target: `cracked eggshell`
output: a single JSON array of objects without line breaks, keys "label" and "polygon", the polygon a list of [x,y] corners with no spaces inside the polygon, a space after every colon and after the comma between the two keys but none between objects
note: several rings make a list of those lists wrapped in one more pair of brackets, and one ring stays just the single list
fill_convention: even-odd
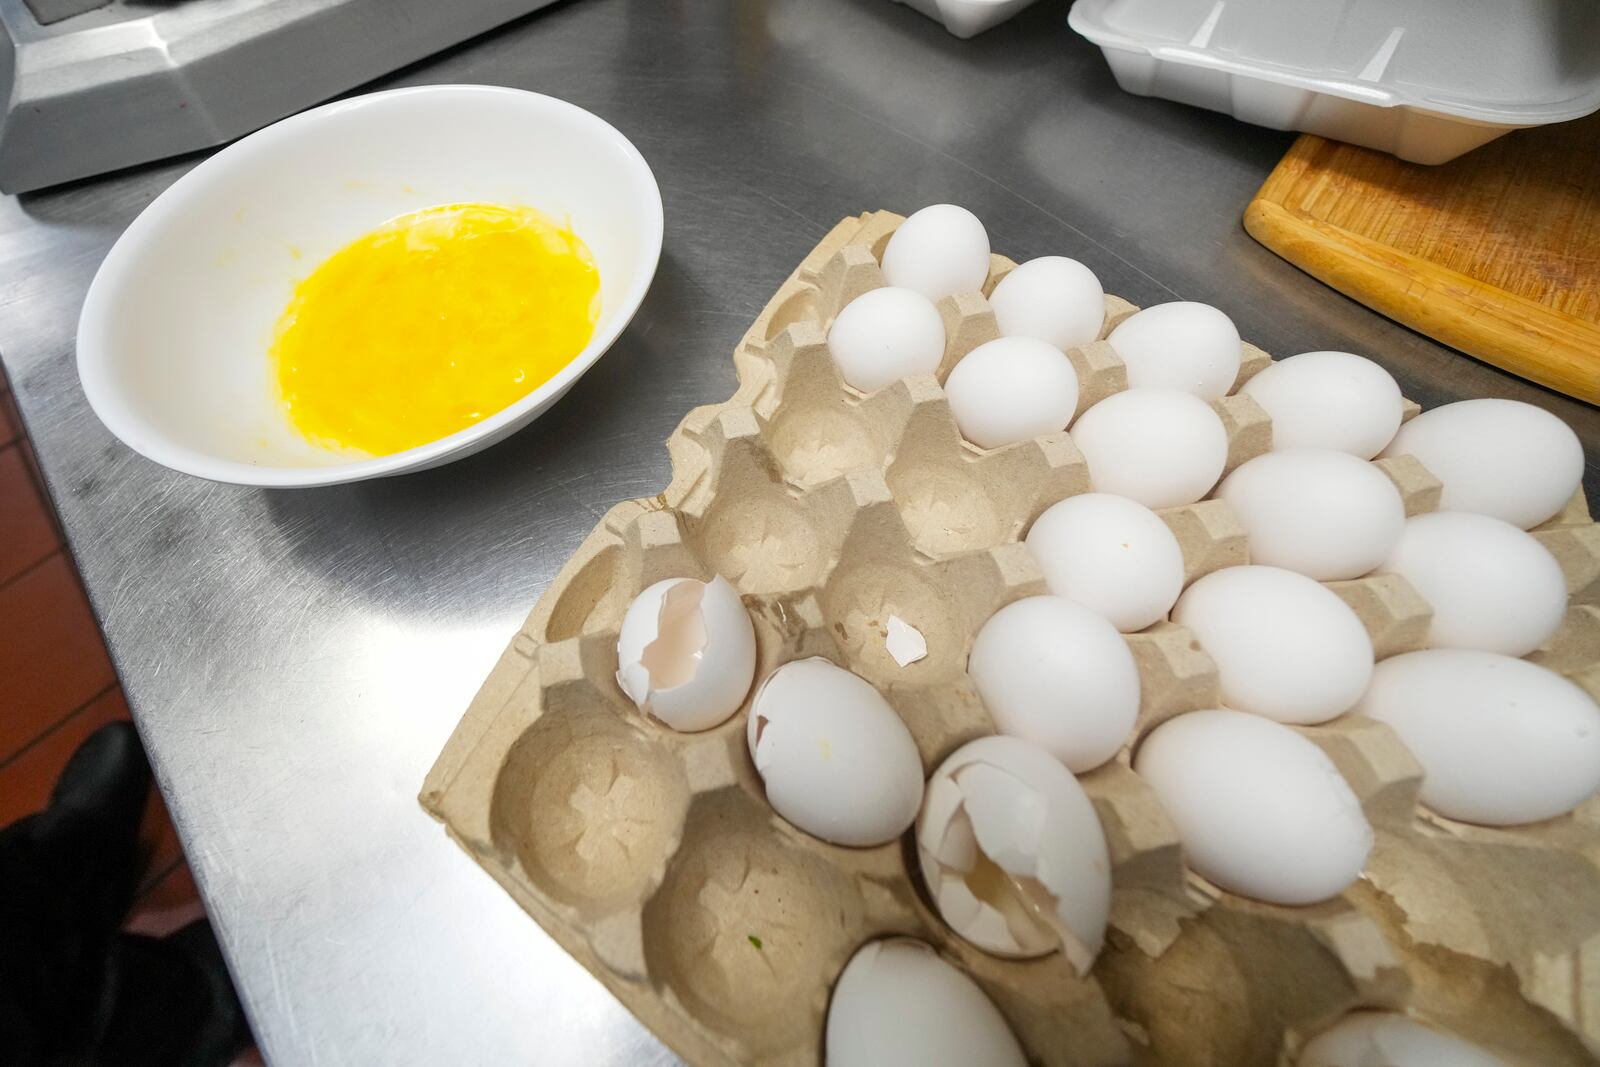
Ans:
[{"label": "cracked eggshell", "polygon": [[1584,450],[1575,432],[1556,416],[1534,405],[1506,399],[1490,398],[1455,402],[1426,411],[1404,424],[1382,454],[1386,457],[1411,454],[1442,483],[1441,509],[1484,513],[1527,530],[1552,517],[1567,503],[1581,482],[1584,468]]},{"label": "cracked eggshell", "polygon": [[1272,420],[1273,449],[1309,447],[1338,449],[1365,460],[1373,458],[1392,441],[1403,420],[1403,397],[1393,377],[1374,361],[1350,352],[1316,350],[1276,361],[1251,378],[1239,392],[1255,399]]},{"label": "cracked eggshell", "polygon": [[1076,411],[1079,395],[1079,380],[1070,360],[1061,350],[1044,341],[1029,337],[1002,337],[974,348],[950,371],[944,386],[952,415],[965,438],[983,448],[992,449],[1065,430]]},{"label": "cracked eggshell", "polygon": [[1101,283],[1090,269],[1076,260],[1059,256],[1046,256],[1027,261],[1010,272],[995,286],[989,301],[1001,335],[1028,337],[1044,341],[1063,351],[1088,344],[1098,338],[1105,316],[1105,299]]},{"label": "cracked eggshell", "polygon": [[1315,724],[1333,719],[1356,705],[1373,674],[1374,651],[1370,636],[1352,609],[1337,594],[1304,575],[1275,567],[1251,565],[1225,568],[1200,578],[1183,593],[1174,608],[1171,620],[1192,630],[1202,648],[1216,664],[1225,705],[1289,724]]},{"label": "cracked eggshell", "polygon": [[1128,497],[1154,510],[1197,502],[1213,488],[1225,468],[1228,450],[1227,432],[1215,411],[1204,401],[1188,393],[1172,389],[1132,388],[1105,398],[1084,412],[1071,429],[1071,438],[1085,459],[1094,491]]},{"label": "cracked eggshell", "polygon": [[690,732],[711,729],[737,712],[750,688],[755,669],[756,649],[753,625],[735,589],[719,575],[708,583],[686,578],[665,579],[645,589],[630,603],[619,632],[617,683],[638,707],[676,730]]},{"label": "cracked eggshell", "polygon": [[1103,943],[1111,897],[1110,859],[1103,829],[1083,788],[1057,759],[1031,743],[1009,736],[987,736],[968,743],[949,756],[929,780],[916,831],[920,866],[936,910],[956,933],[982,950],[1001,957],[1028,958],[1062,950],[1080,975],[1088,972]]},{"label": "cracked eggshell", "polygon": [[977,632],[967,669],[999,732],[1034,743],[1056,757],[1074,774],[1087,772],[1115,756],[1134,729],[1140,703],[1140,678],[1131,650],[1114,625],[1089,609],[1058,596],[1035,596],[1016,601],[998,610]]},{"label": "cracked eggshell", "polygon": [[1129,388],[1151,387],[1181,390],[1208,402],[1227,395],[1238,375],[1242,359],[1242,342],[1235,324],[1223,311],[1207,304],[1181,301],[1150,306],[1132,315],[1115,327],[1106,339],[1126,365]]},{"label": "cracked eggshell", "polygon": [[1185,573],[1181,548],[1170,528],[1152,510],[1133,500],[1104,493],[1084,493],[1062,500],[1045,510],[1028,531],[1025,544],[1039,566],[1052,593],[1081,604],[1104,617],[1124,633],[1137,632],[1166,617],[1182,590]]},{"label": "cracked eggshell", "polygon": [[883,1067],[890,1064],[915,1064],[921,1067],[1025,1067],[1027,1060],[1002,1014],[971,978],[940,957],[926,943],[905,937],[870,942],[855,953],[837,980],[831,999],[825,1033],[827,1067]]},{"label": "cracked eggshell", "polygon": [[1494,653],[1453,649],[1431,649],[1394,656],[1379,664],[1370,687],[1356,711],[1390,725],[1425,770],[1420,796],[1422,804],[1452,819],[1493,826],[1525,824],[1564,815],[1600,789],[1600,707],[1576,684],[1537,664]]},{"label": "cracked eggshell", "polygon": [[1567,610],[1566,577],[1554,557],[1536,538],[1510,523],[1479,513],[1442,511],[1419,515],[1406,521],[1394,549],[1379,570],[1403,576],[1434,611],[1427,638],[1429,647],[1475,649],[1520,657],[1542,646],[1559,629]]},{"label": "cracked eggshell", "polygon": [[747,742],[755,767],[763,780],[768,801],[781,817],[805,832],[836,844],[861,847],[882,844],[900,836],[914,821],[923,797],[923,770],[916,744],[898,715],[871,684],[826,659],[815,657],[785,664],[771,674],[756,693],[747,725]]},{"label": "cracked eggshell", "polygon": [[1289,569],[1320,581],[1352,579],[1365,575],[1384,562],[1399,541],[1406,522],[1404,502],[1397,488],[1381,469],[1342,450],[1305,448],[1269,452],[1243,464],[1223,481],[1215,496],[1227,502],[1246,528],[1251,562]]},{"label": "cracked eggshell", "polygon": [[935,204],[922,208],[911,215],[895,230],[884,251],[881,264],[888,285],[915,290],[934,302],[954,293],[981,291],[990,268],[990,242],[982,222],[969,210],[953,204]]},{"label": "cracked eggshell", "polygon": [[835,319],[827,335],[828,348],[845,382],[863,393],[871,393],[906,377],[935,374],[942,358],[945,342],[944,327],[937,308],[923,296],[908,289],[889,287],[867,291],[847,305]]},{"label": "cracked eggshell", "polygon": [[1246,712],[1214,709],[1185,713],[1160,725],[1142,742],[1135,756],[1134,770],[1150,785],[1176,827],[1186,859],[1195,871],[1227,890],[1274,904],[1305,905],[1334,897],[1358,878],[1375,841],[1373,832],[1352,789],[1319,747],[1287,726]]},{"label": "cracked eggshell", "polygon": [[1351,1014],[1307,1043],[1297,1060],[1297,1067],[1510,1067],[1504,1061],[1459,1038],[1440,1032],[1398,1013],[1363,1011]]}]

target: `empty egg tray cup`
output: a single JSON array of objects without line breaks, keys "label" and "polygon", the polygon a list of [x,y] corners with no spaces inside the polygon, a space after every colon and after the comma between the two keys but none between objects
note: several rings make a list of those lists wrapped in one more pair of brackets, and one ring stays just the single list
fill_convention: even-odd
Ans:
[{"label": "empty egg tray cup", "polygon": [[[926,901],[911,837],[867,850],[832,846],[793,828],[771,810],[745,744],[747,706],[719,728],[680,734],[641,714],[615,684],[617,629],[634,595],[662,578],[723,576],[737,588],[756,625],[758,681],[787,660],[823,655],[875,684],[907,723],[928,773],[959,745],[994,729],[964,668],[975,632],[1002,604],[1046,590],[1020,536],[1050,503],[1090,489],[1086,466],[1065,431],[987,452],[962,441],[938,383],[960,357],[998,333],[983,292],[941,300],[948,347],[937,377],[911,378],[866,397],[842,383],[824,342],[831,318],[856,295],[884,284],[877,260],[901,216],[879,211],[840,222],[777,292],[734,353],[740,387],[728,402],[692,410],[668,441],[674,476],[663,494],[613,507],[553,581],[484,684],[426,781],[421,801],[542,926],[668,1044],[694,1064],[819,1065],[830,987],[861,944],[889,934],[920,937],[972,976],[1002,1011],[1031,1059],[1042,1064],[1287,1065],[1306,1038],[1357,1006],[1411,1011],[1519,1063],[1549,1067],[1600,1063],[1600,801],[1544,824],[1496,830],[1449,821],[1417,806],[1420,767],[1388,726],[1353,715],[1299,731],[1327,752],[1359,796],[1378,837],[1363,878],[1332,901],[1300,908],[1262,904],[1221,890],[1185,868],[1174,829],[1152,792],[1130,769],[1130,751],[1161,720],[1221,702],[1216,669],[1186,629],[1166,622],[1128,636],[1142,679],[1142,705],[1136,734],[1118,758],[1080,778],[1102,821],[1113,860],[1113,903],[1107,944],[1088,977],[1078,977],[1062,953],[1024,962],[991,957],[954,936]],[[1533,532],[1564,568],[1571,598],[1566,622],[1549,645],[1530,656],[1600,697],[1600,527],[1590,520],[1581,490],[1560,515]],[[1369,628],[1379,659],[1422,646],[1430,608],[1398,575],[1329,583]],[[1182,545],[1188,580],[1249,560],[1244,530],[1224,502],[1211,500],[1160,512]],[[1250,397],[1230,394],[1215,403],[1230,436],[1229,470],[1271,447],[1271,421]],[[1069,353],[1081,382],[1080,410],[1127,385],[1123,365],[1103,339]],[[1416,460],[1379,459],[1413,514],[1438,507],[1440,485]],[[927,657],[901,668],[884,648],[891,614],[925,634]],[[1247,344],[1237,387],[1270,362]],[[1106,332],[1137,309],[1108,295]],[[1016,264],[995,255],[984,293]]]}]

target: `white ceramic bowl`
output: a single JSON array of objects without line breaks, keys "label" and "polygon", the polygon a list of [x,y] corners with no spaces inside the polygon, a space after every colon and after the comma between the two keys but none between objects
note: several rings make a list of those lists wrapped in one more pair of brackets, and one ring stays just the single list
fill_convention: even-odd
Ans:
[{"label": "white ceramic bowl", "polygon": [[[663,241],[660,191],[641,153],[612,126],[572,104],[534,93],[491,86],[429,86],[376,93],[315,108],[254,133],[202,162],[149,205],[115,244],[91,284],[78,325],[77,352],[79,376],[93,410],[112,432],[136,451],[175,470],[218,481],[277,487],[335,484],[435,466],[477,451],[513,433],[547,409],[608,349],[637,310],[654,275]],[[305,442],[281,411],[267,351],[294,284],[341,247],[397,214],[463,200],[527,205],[571,224],[593,253],[600,273],[602,310],[589,346],[552,379],[489,419],[425,445],[388,456],[353,461]]]}]

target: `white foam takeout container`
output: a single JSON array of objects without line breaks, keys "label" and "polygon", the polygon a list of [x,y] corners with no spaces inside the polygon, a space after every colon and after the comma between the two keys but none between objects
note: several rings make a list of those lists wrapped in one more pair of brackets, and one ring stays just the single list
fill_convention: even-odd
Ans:
[{"label": "white foam takeout container", "polygon": [[1600,4],[1592,0],[1077,0],[1069,15],[1070,27],[1102,49],[1120,86],[1133,94],[1162,97],[1226,113],[1247,122],[1278,129],[1297,129],[1386,151],[1411,162],[1441,164],[1514,129],[1577,119],[1600,108]]},{"label": "white foam takeout container", "polygon": [[1036,0],[896,0],[939,22],[957,38],[970,38],[1008,20]]},{"label": "white foam takeout container", "polygon": [[[178,471],[222,482],[277,487],[336,484],[431,467],[471,454],[513,433],[547,409],[611,346],[640,305],[658,264],[663,234],[662,202],[650,168],[632,144],[608,123],[572,104],[530,92],[491,86],[458,85],[405,88],[343,100],[301,113],[252,134],[199,164],[153,201],[123,234],[102,264],[88,292],[77,329],[79,377],[93,410],[114,434],[144,456]],[[401,213],[464,200],[529,206],[570,224],[594,254],[601,278],[601,313],[589,345],[554,377],[509,407],[465,429],[413,449],[378,458],[357,458],[316,447],[300,437],[281,409],[268,353],[275,328],[296,283],[343,245]]]}]

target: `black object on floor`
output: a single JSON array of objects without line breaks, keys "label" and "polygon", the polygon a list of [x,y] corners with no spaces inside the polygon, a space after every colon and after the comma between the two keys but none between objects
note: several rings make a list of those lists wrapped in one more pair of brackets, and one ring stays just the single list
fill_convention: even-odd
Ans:
[{"label": "black object on floor", "polygon": [[0,829],[0,1063],[22,1067],[65,1065],[120,1067],[219,1067],[248,1044],[250,1033],[210,927],[203,919],[162,940],[119,933],[138,878],[137,835],[149,788],[150,770],[135,730],[130,723],[112,723],[96,731],[70,758],[45,810]]}]

